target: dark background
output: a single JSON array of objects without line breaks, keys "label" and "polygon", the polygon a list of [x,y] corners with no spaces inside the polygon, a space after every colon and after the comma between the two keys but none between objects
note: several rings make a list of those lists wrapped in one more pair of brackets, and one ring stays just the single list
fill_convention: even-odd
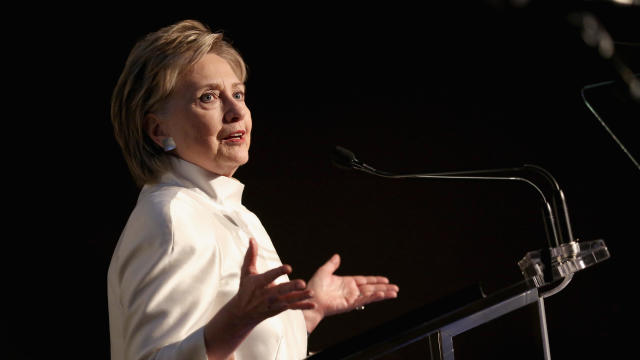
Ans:
[{"label": "dark background", "polygon": [[[62,336],[65,354],[91,354],[90,358],[109,358],[106,276],[112,250],[138,195],[112,134],[109,113],[109,98],[132,45],[145,34],[188,17],[201,20],[215,30],[223,30],[249,64],[247,101],[254,121],[250,162],[235,174],[245,185],[244,203],[261,218],[284,262],[292,264],[295,276],[307,279],[335,252],[342,254],[341,274],[384,274],[401,287],[398,299],[369,305],[366,310],[325,319],[310,338],[310,349],[315,352],[479,281],[491,292],[522,279],[517,263],[526,253],[546,246],[537,193],[523,183],[426,180],[390,180],[334,168],[328,159],[332,146],[341,145],[354,151],[358,158],[379,169],[405,173],[496,168],[535,164],[553,173],[566,194],[575,237],[583,241],[605,239],[612,257],[577,274],[568,287],[545,301],[551,349],[553,358],[590,358],[625,353],[633,346],[632,316],[637,316],[631,290],[635,285],[635,270],[640,172],[581,100],[580,91],[584,85],[619,79],[616,67],[581,39],[580,29],[567,21],[569,14],[587,10],[598,18],[616,41],[616,57],[638,73],[638,8],[591,1],[564,2],[562,6],[536,2],[486,1],[415,6],[392,1],[355,7],[329,3],[256,6],[246,3],[225,7],[205,2],[186,10],[156,5],[134,11],[128,8],[55,8],[57,15],[33,20],[37,34],[46,40],[33,45],[45,54],[32,68],[43,84],[56,83],[46,94],[56,100],[47,110],[55,111],[55,158],[42,146],[39,161],[53,191],[37,193],[40,201],[59,205],[45,214],[60,237],[49,257],[55,259],[53,269],[66,269],[62,282],[40,273],[47,298],[57,300],[65,306],[37,310],[34,319],[45,313],[60,319],[54,324],[75,323],[75,333],[60,333],[58,325],[47,328],[51,337]],[[592,104],[638,159],[640,137],[631,130],[640,117],[622,88],[604,87],[590,93]],[[514,343],[527,332],[509,338],[489,338],[497,344]],[[45,67],[47,77],[38,76]]]}]

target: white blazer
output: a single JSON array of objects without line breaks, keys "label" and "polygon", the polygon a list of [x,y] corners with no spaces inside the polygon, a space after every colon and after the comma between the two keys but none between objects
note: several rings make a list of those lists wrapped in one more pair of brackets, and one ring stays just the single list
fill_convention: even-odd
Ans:
[{"label": "white blazer", "polygon": [[[206,359],[203,327],[214,315],[238,290],[241,266],[247,249],[249,237],[254,237],[259,245],[257,268],[260,273],[282,264],[266,231],[256,216],[242,205],[241,200],[244,185],[235,179],[213,174],[191,163],[176,158],[173,162],[173,171],[165,174],[157,184],[144,186],[116,247],[109,267],[107,280],[111,354],[112,360],[163,359]],[[234,353],[236,360],[259,359],[301,359],[306,356],[307,338],[305,322],[301,311],[288,310],[259,324]],[[276,282],[288,281],[287,276],[281,276]]]}]

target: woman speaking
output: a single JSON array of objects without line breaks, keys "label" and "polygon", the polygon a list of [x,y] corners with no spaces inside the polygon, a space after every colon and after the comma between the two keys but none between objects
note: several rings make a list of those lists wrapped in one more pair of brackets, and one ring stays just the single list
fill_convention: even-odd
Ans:
[{"label": "woman speaking", "polygon": [[310,280],[288,279],[293,268],[282,263],[266,231],[257,217],[241,204],[243,184],[233,177],[236,170],[248,161],[252,124],[251,114],[245,103],[246,66],[241,56],[222,36],[197,21],[185,20],[151,33],[136,43],[130,53],[112,96],[111,117],[115,135],[134,180],[141,188],[138,200],[122,232],[112,257],[108,273],[108,294],[111,359],[303,359],[307,354],[307,337],[324,317],[349,311],[373,302],[396,297],[399,288],[381,276],[334,276],[341,258],[336,254],[317,270]]}]

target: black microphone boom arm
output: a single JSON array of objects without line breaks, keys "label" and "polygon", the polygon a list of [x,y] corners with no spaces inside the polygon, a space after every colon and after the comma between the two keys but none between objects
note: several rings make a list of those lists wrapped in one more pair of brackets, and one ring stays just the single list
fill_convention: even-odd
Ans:
[{"label": "black microphone boom arm", "polygon": [[[397,179],[402,178],[478,180],[520,181],[531,185],[538,193],[542,199],[545,228],[547,237],[548,249],[529,252],[518,263],[525,278],[532,278],[537,286],[542,286],[563,278],[563,287],[568,283],[573,273],[610,257],[603,240],[597,240],[579,243],[574,239],[569,218],[568,208],[564,194],[555,178],[544,168],[534,165],[525,165],[518,167],[479,170],[410,174],[394,174],[389,172],[378,170],[358,160],[352,152],[338,145],[333,151],[333,163],[342,168],[358,170],[381,177]],[[550,295],[559,291],[553,291]]]}]

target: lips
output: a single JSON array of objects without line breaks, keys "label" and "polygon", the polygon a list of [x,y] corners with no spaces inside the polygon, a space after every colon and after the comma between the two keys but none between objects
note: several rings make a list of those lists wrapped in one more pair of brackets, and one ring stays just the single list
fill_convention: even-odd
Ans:
[{"label": "lips", "polygon": [[239,130],[228,134],[227,136],[222,138],[223,141],[238,141],[242,140],[246,132],[245,130]]}]

